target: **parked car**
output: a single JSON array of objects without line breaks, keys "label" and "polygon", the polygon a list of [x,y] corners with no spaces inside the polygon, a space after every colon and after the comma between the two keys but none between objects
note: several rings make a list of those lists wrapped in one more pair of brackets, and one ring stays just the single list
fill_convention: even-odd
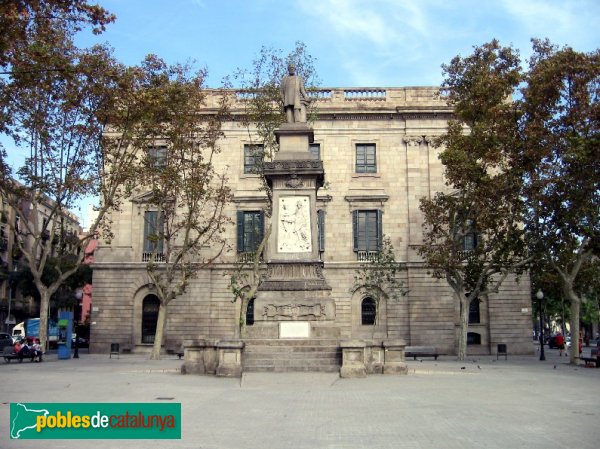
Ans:
[{"label": "parked car", "polygon": [[13,339],[11,335],[7,333],[0,333],[0,351],[3,351],[5,347],[14,345],[13,344]]}]

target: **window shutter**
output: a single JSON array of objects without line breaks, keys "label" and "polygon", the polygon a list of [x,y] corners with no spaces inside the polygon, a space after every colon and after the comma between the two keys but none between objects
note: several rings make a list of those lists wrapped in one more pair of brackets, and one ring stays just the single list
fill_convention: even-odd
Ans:
[{"label": "window shutter", "polygon": [[382,251],[382,240],[383,236],[382,227],[382,219],[383,211],[379,210],[376,211],[377,231],[377,247],[378,251]]},{"label": "window shutter", "polygon": [[325,249],[325,210],[318,210],[317,213],[318,236],[319,246],[319,251],[324,253]]},{"label": "window shutter", "polygon": [[254,249],[258,248],[264,237],[264,213],[265,212],[261,211],[258,214],[258,228],[259,232],[258,237],[256,244],[256,248]]},{"label": "window shutter", "polygon": [[244,212],[242,211],[237,211],[237,251],[240,252],[244,252]]},{"label": "window shutter", "polygon": [[157,244],[157,253],[163,253],[164,243],[164,231],[165,233],[164,224],[164,213],[162,212],[158,213],[157,211],[156,216],[156,226],[154,231],[158,239]]},{"label": "window shutter", "polygon": [[359,227],[358,224],[358,210],[354,210],[352,213],[353,233],[353,251],[358,251],[358,245],[359,247],[358,240]]},{"label": "window shutter", "polygon": [[152,252],[151,243],[148,238],[151,233],[152,225],[151,220],[152,222],[152,217],[151,212],[145,212],[144,217],[144,252]]}]

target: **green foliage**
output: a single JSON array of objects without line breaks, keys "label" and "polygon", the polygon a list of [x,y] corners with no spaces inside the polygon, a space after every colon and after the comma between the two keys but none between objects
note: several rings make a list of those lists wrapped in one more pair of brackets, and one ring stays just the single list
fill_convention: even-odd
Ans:
[{"label": "green foliage", "polygon": [[[419,250],[435,277],[445,279],[453,290],[455,299],[460,303],[460,320],[459,359],[465,359],[469,302],[483,293],[496,291],[509,274],[522,272],[529,260],[522,227],[524,205],[522,195],[522,173],[515,164],[515,154],[521,147],[519,139],[519,125],[520,111],[509,98],[522,80],[518,53],[510,47],[503,47],[495,40],[474,49],[473,54],[464,58],[456,56],[449,65],[443,65],[445,79],[442,90],[454,110],[455,118],[448,123],[447,132],[434,143],[442,149],[440,156],[444,168],[448,191],[436,193],[433,198],[422,198],[420,208],[424,217],[424,241]],[[476,235],[476,246],[467,248],[464,242],[468,234]]]},{"label": "green foliage", "polygon": [[404,266],[395,260],[394,250],[390,237],[383,237],[381,249],[375,253],[367,262],[361,264],[359,268],[355,271],[353,285],[350,292],[353,292],[360,288],[366,289],[375,300],[378,305],[382,299],[387,298],[397,301],[408,293],[408,291],[403,281],[398,279],[400,271],[405,270]]},{"label": "green foliage", "polygon": [[[600,246],[600,156],[599,149],[600,85],[600,50],[582,54],[568,47],[559,49],[547,41],[534,40],[525,86],[522,90],[521,107],[523,111],[522,130],[523,148],[519,164],[526,170],[524,193],[528,206],[525,221],[531,248],[538,258],[543,258],[558,276],[564,299],[570,303],[571,333],[578,335],[580,318],[589,314],[587,302],[589,271],[598,273],[594,260]],[[574,351],[570,362],[576,363]]]},{"label": "green foliage", "polygon": [[[48,287],[56,283],[59,278],[61,273],[74,268],[77,270],[61,284],[61,288],[53,295],[52,300],[54,304],[58,306],[62,304],[66,306],[72,306],[75,302],[75,290],[84,286],[92,283],[92,268],[88,265],[78,265],[74,257],[68,258],[56,258],[50,257],[45,265],[41,280],[44,286]],[[40,294],[31,271],[27,265],[21,265],[17,271],[10,273],[10,282],[19,289],[24,297],[32,297],[39,301],[40,299]],[[63,301],[58,301],[61,297]]]},{"label": "green foliage", "polygon": [[[7,0],[0,4],[0,66],[4,76],[0,78],[0,132],[12,139],[17,150],[24,151],[28,157],[15,174],[6,160],[6,152],[0,148],[0,193],[4,202],[15,211],[19,219],[20,227],[14,248],[20,252],[27,263],[41,300],[41,341],[45,344],[50,299],[83,261],[85,247],[96,231],[98,223],[92,224],[89,235],[75,242],[61,227],[68,209],[74,208],[80,199],[98,194],[101,184],[103,154],[100,144],[100,136],[104,129],[107,107],[112,103],[120,69],[108,48],[100,46],[82,50],[74,44],[76,34],[86,27],[93,27],[93,32],[99,32],[115,18],[105,10],[84,0],[65,1],[47,0]],[[103,212],[114,206],[111,197],[97,220],[103,220]],[[46,265],[57,275],[49,281]],[[55,257],[64,259],[52,266],[51,260]],[[79,254],[72,264],[72,254]],[[20,183],[12,181],[16,174]],[[7,223],[14,232],[14,223]],[[57,240],[48,237],[58,235]]]},{"label": "green foliage", "polygon": [[205,69],[195,70],[188,64],[168,65],[160,58],[150,54],[137,71],[141,76],[131,104],[139,114],[133,123],[128,116],[118,117],[119,131],[115,140],[108,143],[114,147],[127,143],[126,149],[137,153],[137,164],[134,168],[135,182],[130,189],[137,194],[134,201],[143,209],[155,211],[159,217],[155,232],[147,237],[156,245],[145,268],[161,303],[152,358],[159,358],[169,303],[186,292],[190,280],[197,276],[198,270],[215,262],[228,247],[223,235],[225,228],[231,221],[224,211],[232,196],[226,172],[217,173],[213,161],[220,150],[219,141],[223,136],[221,126],[229,110],[228,98],[223,95],[215,112],[209,115],[205,113],[206,106]]}]

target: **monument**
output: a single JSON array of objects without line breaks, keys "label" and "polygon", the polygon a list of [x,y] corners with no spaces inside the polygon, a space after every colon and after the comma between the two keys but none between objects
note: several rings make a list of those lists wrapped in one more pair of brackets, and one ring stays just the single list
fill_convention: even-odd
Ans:
[{"label": "monument", "polygon": [[302,78],[296,75],[294,65],[289,65],[289,75],[284,77],[281,83],[281,93],[287,120],[275,133],[280,148],[272,162],[264,163],[264,174],[272,190],[273,205],[272,230],[265,254],[268,269],[267,276],[259,288],[254,305],[254,332],[260,333],[263,338],[336,338],[340,331],[334,326],[335,304],[331,296],[331,288],[326,281],[323,272],[323,262],[319,260],[316,201],[318,189],[323,185],[324,173],[322,161],[314,158],[309,149],[309,144],[313,142],[314,135],[306,120],[306,108],[310,102]]}]

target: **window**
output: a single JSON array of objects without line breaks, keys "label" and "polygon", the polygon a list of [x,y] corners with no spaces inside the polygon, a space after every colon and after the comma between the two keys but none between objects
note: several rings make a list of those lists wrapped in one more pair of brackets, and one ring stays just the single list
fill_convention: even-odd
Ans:
[{"label": "window", "polygon": [[320,144],[318,143],[311,143],[313,144],[309,144],[309,150],[314,159],[320,160],[321,159],[320,150]]},{"label": "window", "polygon": [[318,234],[319,252],[325,252],[325,210],[317,210],[317,230]]},{"label": "window", "polygon": [[252,253],[256,251],[263,238],[264,230],[264,215],[262,211],[237,211],[237,249],[239,253]]},{"label": "window", "polygon": [[469,309],[469,324],[480,324],[480,301],[477,297],[470,302]]},{"label": "window", "polygon": [[148,295],[143,299],[142,314],[142,343],[152,344],[154,341],[156,331],[158,315],[160,306],[160,302],[158,297],[154,295]]},{"label": "window", "polygon": [[145,258],[150,257],[151,254],[158,254],[162,255],[163,251],[163,244],[162,235],[164,231],[164,225],[162,215],[157,211],[146,211],[144,215],[144,246],[143,250]]},{"label": "window", "polygon": [[375,144],[356,144],[356,173],[377,173],[376,160],[376,149]]},{"label": "window", "polygon": [[468,332],[467,335],[467,345],[481,345],[481,335],[478,333],[472,332]]},{"label": "window", "polygon": [[475,222],[469,219],[465,223],[464,236],[462,237],[461,244],[462,250],[467,251],[473,251],[477,247],[478,241],[478,235],[476,231]]},{"label": "window", "polygon": [[356,252],[376,252],[380,250],[382,238],[382,211],[378,210],[357,210],[353,212],[353,250]]},{"label": "window", "polygon": [[254,174],[258,173],[262,164],[263,157],[264,153],[264,148],[262,144],[244,144],[244,174]]},{"label": "window", "polygon": [[165,166],[167,161],[167,150],[166,146],[156,146],[154,147],[148,147],[147,154],[149,159],[150,165],[156,168],[160,168]]},{"label": "window", "polygon": [[367,297],[362,300],[361,307],[361,325],[375,325],[376,313],[376,303],[374,299]]},{"label": "window", "polygon": [[252,298],[248,301],[246,311],[246,325],[250,326],[254,324],[254,298]]}]

